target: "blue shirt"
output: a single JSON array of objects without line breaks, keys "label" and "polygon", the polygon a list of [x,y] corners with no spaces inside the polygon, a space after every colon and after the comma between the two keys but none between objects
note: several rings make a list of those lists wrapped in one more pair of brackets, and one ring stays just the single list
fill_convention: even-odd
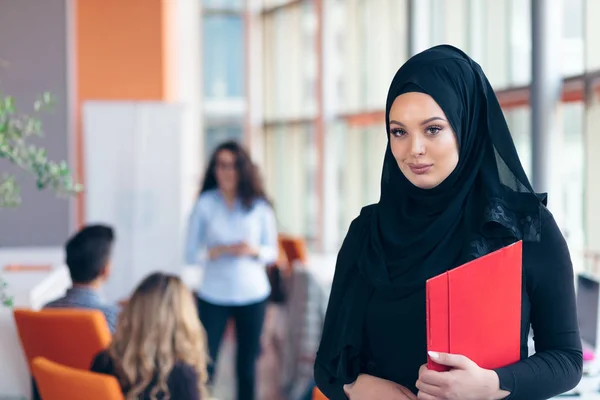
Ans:
[{"label": "blue shirt", "polygon": [[115,332],[119,311],[119,307],[107,304],[103,301],[98,292],[93,289],[84,287],[73,287],[68,289],[64,297],[58,299],[51,302],[44,306],[44,308],[73,308],[96,309],[101,311],[104,315],[111,333]]},{"label": "blue shirt", "polygon": [[[244,208],[239,198],[230,208],[219,191],[215,189],[204,193],[199,196],[189,220],[185,258],[188,265],[199,264],[205,266],[199,296],[204,300],[217,305],[246,305],[265,300],[269,295],[271,290],[266,271],[266,266],[276,261],[278,252],[277,232],[274,212],[267,202],[257,199],[249,209]],[[224,255],[215,259],[208,259],[207,250],[216,246],[237,244],[242,242],[259,249],[259,257]]]}]

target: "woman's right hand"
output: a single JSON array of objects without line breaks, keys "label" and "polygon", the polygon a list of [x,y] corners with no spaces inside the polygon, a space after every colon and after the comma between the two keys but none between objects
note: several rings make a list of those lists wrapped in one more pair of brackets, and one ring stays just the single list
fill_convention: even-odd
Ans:
[{"label": "woman's right hand", "polygon": [[213,260],[218,258],[224,255],[232,253],[232,246],[228,246],[225,245],[221,246],[217,246],[213,247],[208,250],[208,255],[209,259]]},{"label": "woman's right hand", "polygon": [[413,394],[410,390],[403,386],[391,381],[365,374],[361,374],[355,382],[344,386],[344,391],[347,397],[351,400],[371,400],[377,398],[377,399],[396,400],[416,400],[417,396]]},{"label": "woman's right hand", "polygon": [[246,243],[242,242],[237,244],[217,246],[213,247],[208,250],[208,255],[211,260],[216,259],[224,255],[230,255],[239,257],[244,256],[258,256],[258,249],[254,248]]}]

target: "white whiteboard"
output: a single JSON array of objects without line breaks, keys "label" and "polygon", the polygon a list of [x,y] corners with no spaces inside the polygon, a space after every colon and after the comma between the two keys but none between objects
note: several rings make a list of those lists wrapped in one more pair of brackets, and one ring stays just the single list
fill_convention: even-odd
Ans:
[{"label": "white whiteboard", "polygon": [[116,236],[111,275],[104,289],[106,300],[116,301],[129,295],[132,289],[149,273],[158,270],[180,274],[182,269],[183,237],[185,227],[181,216],[185,213],[182,209],[182,162],[183,110],[181,106],[155,102],[89,102],[83,108],[84,155],[85,165],[85,223],[108,223],[115,228]]}]

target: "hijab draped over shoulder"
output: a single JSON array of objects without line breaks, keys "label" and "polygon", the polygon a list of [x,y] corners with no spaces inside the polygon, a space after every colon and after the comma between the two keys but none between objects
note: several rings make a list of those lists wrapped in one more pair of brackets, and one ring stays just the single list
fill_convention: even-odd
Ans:
[{"label": "hijab draped over shoulder", "polygon": [[[386,134],[388,138],[381,180],[381,195],[378,203],[365,208],[350,229],[338,258],[337,269],[349,270],[345,277],[346,296],[340,295],[339,313],[327,319],[317,359],[331,376],[343,384],[354,381],[359,372],[359,358],[363,337],[363,321],[370,296],[375,289],[392,298],[398,299],[424,289],[426,280],[515,241],[540,241],[540,213],[545,204],[545,196],[535,193],[523,169],[499,103],[489,82],[479,65],[460,50],[448,45],[440,45],[427,50],[412,57],[398,70],[389,88],[386,105]],[[389,142],[389,113],[394,100],[400,95],[408,92],[420,92],[431,96],[443,110],[456,135],[459,149],[459,160],[454,172],[434,189],[422,189],[415,186],[404,176],[392,154]],[[347,241],[352,241],[351,249],[345,249]]]}]

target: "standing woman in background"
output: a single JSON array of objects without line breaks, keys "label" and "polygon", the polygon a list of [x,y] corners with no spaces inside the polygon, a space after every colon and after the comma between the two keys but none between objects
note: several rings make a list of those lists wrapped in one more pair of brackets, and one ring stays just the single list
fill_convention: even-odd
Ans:
[{"label": "standing woman in background", "polygon": [[198,302],[199,315],[207,333],[209,353],[212,361],[208,369],[210,385],[214,382],[214,374],[220,345],[228,321],[231,317],[235,321],[237,344],[236,370],[237,374],[237,399],[242,400],[255,400],[255,368],[260,349],[260,339],[269,295],[271,290],[265,267],[276,260],[278,252],[276,223],[273,210],[265,194],[257,170],[246,151],[237,143],[232,141],[221,144],[212,154],[200,194],[189,220],[186,250],[186,264],[200,263],[205,267]]}]

